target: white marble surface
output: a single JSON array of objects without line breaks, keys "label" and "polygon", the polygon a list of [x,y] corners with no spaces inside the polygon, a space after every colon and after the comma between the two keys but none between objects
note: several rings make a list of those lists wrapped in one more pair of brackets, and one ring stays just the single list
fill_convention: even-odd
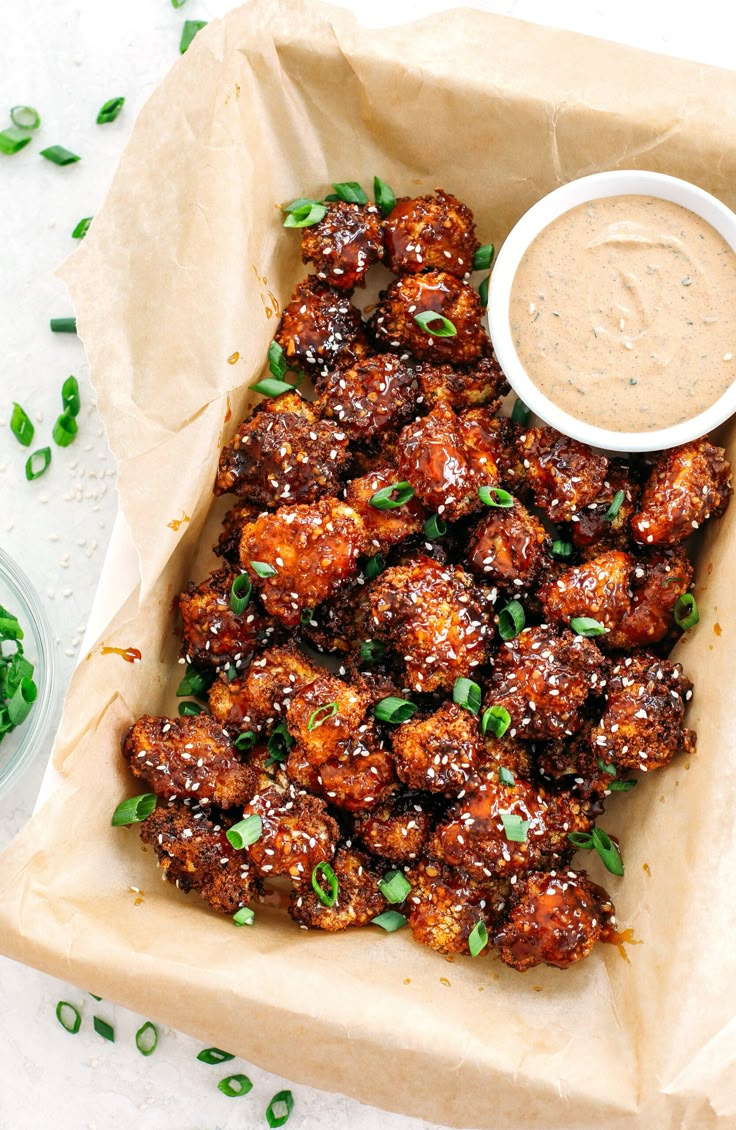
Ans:
[{"label": "white marble surface", "polygon": [[[78,442],[64,452],[55,448],[52,469],[37,483],[27,484],[22,473],[26,454],[0,426],[0,545],[20,562],[41,592],[57,641],[61,688],[69,681],[92,602],[116,511],[114,465],[91,400],[83,349],[75,337],[50,334],[47,319],[71,312],[63,287],[53,276],[54,269],[75,246],[69,235],[79,218],[96,212],[139,109],[176,58],[183,19],[210,19],[232,7],[228,0],[191,0],[178,11],[166,0],[4,0],[0,8],[0,126],[4,128],[5,109],[19,102],[37,106],[43,117],[42,136],[15,158],[0,157],[0,335],[0,422],[7,424],[12,400],[21,400],[36,424],[41,447],[58,412],[61,382],[72,372],[79,377],[84,403]],[[244,1130],[266,1126],[265,1110],[271,1096],[288,1083],[237,1060],[218,1068],[196,1062],[198,1043],[174,1031],[162,1030],[158,1050],[149,1060],[140,1056],[132,1040],[143,1019],[0,957],[0,1130],[113,1130],[134,1127],[144,1130]],[[696,9],[685,0],[620,0],[615,4],[577,0],[476,0],[476,6],[723,66],[733,66],[732,36],[726,33],[723,0],[701,0]],[[349,1127],[359,1130],[419,1130],[429,1124],[373,1110],[344,1097],[294,1085],[295,1109],[288,1126],[303,1130]],[[46,763],[41,757],[0,801],[0,847],[4,846],[30,816]],[[341,0],[367,24],[393,23],[456,5],[446,0]],[[85,1023],[76,1038],[66,1034],[53,1017],[59,998],[81,1005]],[[247,1072],[255,1086],[246,1098],[229,1100],[216,1089],[217,1080],[232,1072]],[[58,142],[82,154],[82,162],[62,170],[38,158],[38,149]],[[123,113],[115,123],[98,128],[94,118],[104,100],[122,94],[127,98]],[[116,1044],[105,1043],[91,1028],[94,1011],[116,1026]]]}]

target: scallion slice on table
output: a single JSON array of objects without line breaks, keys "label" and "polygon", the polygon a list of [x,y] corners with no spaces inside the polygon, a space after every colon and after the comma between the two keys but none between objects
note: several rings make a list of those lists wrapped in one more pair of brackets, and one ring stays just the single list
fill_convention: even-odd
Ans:
[{"label": "scallion slice on table", "polygon": [[11,126],[0,132],[0,153],[7,155],[12,155],[18,152],[31,142],[31,135],[21,129]]},{"label": "scallion slice on table", "polygon": [[624,874],[623,862],[618,848],[603,830],[595,826],[590,833],[568,833],[568,840],[579,850],[595,850],[609,872],[620,877]]},{"label": "scallion slice on table", "polygon": [[423,311],[414,315],[414,321],[429,334],[436,337],[453,337],[457,335],[457,331],[453,322],[437,312],[433,311]]},{"label": "scallion slice on table", "polygon": [[180,41],[179,49],[181,54],[184,54],[188,49],[196,35],[207,25],[207,21],[191,20],[186,20],[183,26]]},{"label": "scallion slice on table", "polygon": [[374,199],[384,218],[394,209],[396,202],[395,194],[389,185],[378,177],[374,175]]},{"label": "scallion slice on table", "polygon": [[278,342],[272,341],[269,347],[267,356],[270,371],[273,377],[281,381],[287,370],[287,363],[283,348]]},{"label": "scallion slice on table", "polygon": [[690,593],[685,593],[679,597],[675,605],[673,614],[676,624],[683,630],[687,630],[695,626],[699,621],[699,613],[694,596]]},{"label": "scallion slice on table", "polygon": [[266,1110],[266,1117],[269,1127],[274,1130],[286,1124],[293,1110],[294,1104],[294,1099],[291,1090],[282,1090],[273,1096]]},{"label": "scallion slice on table", "polygon": [[407,481],[401,481],[377,490],[369,500],[369,505],[378,510],[389,510],[396,509],[406,504],[414,495],[414,490]]},{"label": "scallion slice on table", "polygon": [[227,830],[226,837],[229,843],[237,850],[242,850],[255,843],[260,839],[263,831],[262,818],[256,814],[251,814]]},{"label": "scallion slice on table", "polygon": [[253,926],[255,919],[254,911],[248,907],[243,907],[236,912],[233,916],[233,922],[237,927],[248,926]]},{"label": "scallion slice on table", "polygon": [[67,166],[77,162],[81,159],[80,156],[62,146],[55,145],[40,151],[40,155],[51,162],[59,166]]},{"label": "scallion slice on table", "polygon": [[249,602],[252,592],[252,584],[247,574],[243,573],[237,576],[232,583],[230,597],[230,606],[232,611],[238,615],[243,613]]},{"label": "scallion slice on table", "polygon": [[184,6],[187,0],[171,0],[171,4],[173,8],[178,9]]},{"label": "scallion slice on table", "polygon": [[113,814],[111,822],[112,826],[126,826],[143,821],[156,807],[157,799],[155,794],[149,793],[126,799],[117,806]]},{"label": "scallion slice on table", "polygon": [[100,1017],[94,1016],[93,1019],[93,1026],[96,1033],[109,1042],[115,1042],[115,1036],[113,1027],[106,1021]]},{"label": "scallion slice on table", "polygon": [[468,937],[468,943],[469,951],[472,957],[478,956],[488,944],[488,931],[484,921],[479,919]]},{"label": "scallion slice on table", "polygon": [[230,1061],[236,1057],[216,1047],[204,1048],[195,1058],[200,1061],[210,1065],[218,1064]]},{"label": "scallion slice on table", "polygon": [[414,702],[395,696],[389,696],[377,702],[374,708],[374,715],[380,721],[395,724],[400,724],[409,720],[419,708]]},{"label": "scallion slice on table", "polygon": [[511,718],[509,712],[505,707],[498,705],[494,705],[486,709],[483,713],[481,721],[481,731],[484,737],[489,731],[495,738],[501,738],[507,731],[511,723]]},{"label": "scallion slice on table", "polygon": [[288,212],[286,218],[283,223],[283,227],[288,228],[304,228],[313,226],[320,222],[325,216],[327,212],[326,206],[320,202],[307,201],[307,202]]},{"label": "scallion slice on table", "polygon": [[105,102],[98,113],[96,120],[96,124],[107,124],[116,120],[122,110],[125,100],[124,96],[118,96]]},{"label": "scallion slice on table", "polygon": [[55,443],[61,447],[66,447],[73,443],[78,433],[78,425],[74,415],[69,412],[64,412],[57,419],[52,430],[52,437]]},{"label": "scallion slice on table", "polygon": [[228,1097],[240,1097],[249,1093],[252,1089],[253,1085],[251,1080],[244,1074],[235,1074],[219,1080],[218,1088],[221,1092]]},{"label": "scallion slice on table", "polygon": [[62,386],[61,398],[65,413],[75,417],[79,414],[81,405],[79,389],[79,385],[76,377],[72,375],[65,380]]},{"label": "scallion slice on table", "polygon": [[[75,1006],[68,1002],[64,1001],[58,1001],[56,1008],[56,1018],[64,1029],[71,1034],[77,1034],[80,1030],[82,1018],[80,1012]],[[73,1014],[71,1019],[66,1014],[67,1012]]]},{"label": "scallion slice on table", "polygon": [[135,1037],[135,1041],[137,1049],[143,1056],[148,1057],[153,1054],[156,1049],[158,1041],[158,1031],[155,1025],[151,1021],[146,1021],[137,1031]]},{"label": "scallion slice on table", "polygon": [[293,392],[297,390],[298,385],[273,378],[264,378],[251,386],[252,389],[260,394],[271,398],[275,398],[289,392]]},{"label": "scallion slice on table", "polygon": [[498,628],[499,634],[504,641],[508,641],[514,638],[521,632],[525,625],[525,615],[524,608],[518,600],[512,600],[499,611],[498,618]]},{"label": "scallion slice on table", "polygon": [[50,328],[52,332],[59,333],[64,333],[77,334],[77,323],[75,317],[62,317],[60,318],[54,318],[50,319]]},{"label": "scallion slice on table", "polygon": [[480,686],[472,680],[462,677],[456,679],[453,689],[453,702],[461,707],[465,708],[472,714],[478,716],[480,709],[482,696]]},{"label": "scallion slice on table", "polygon": [[358,182],[342,182],[333,184],[333,188],[338,199],[344,202],[364,205],[368,203],[368,196]]},{"label": "scallion slice on table", "polygon": [[371,919],[372,924],[379,926],[387,933],[391,933],[400,929],[406,925],[407,921],[405,917],[397,911],[393,910],[388,910]]},{"label": "scallion slice on table", "polygon": [[379,889],[389,903],[394,904],[399,904],[405,901],[411,890],[411,885],[401,871],[397,870],[393,870],[388,872],[378,883]]},{"label": "scallion slice on table", "polygon": [[27,414],[20,404],[14,402],[10,423],[10,427],[13,434],[20,444],[24,446],[29,446],[32,442],[35,432],[34,426]]},{"label": "scallion slice on table", "polygon": [[484,270],[489,270],[494,256],[494,244],[487,244],[479,247],[474,256],[472,266],[473,271]]},{"label": "scallion slice on table", "polygon": [[11,108],[10,113],[11,120],[15,126],[23,130],[35,130],[40,126],[41,122],[40,116],[35,108],[25,105],[18,105]]},{"label": "scallion slice on table", "polygon": [[529,422],[531,411],[521,399],[517,398],[512,409],[511,418],[512,422],[519,424],[525,427]]},{"label": "scallion slice on table", "polygon": [[81,239],[85,237],[91,224],[93,217],[85,217],[78,222],[72,233],[72,238],[77,239]]},{"label": "scallion slice on table", "polygon": [[328,908],[334,906],[338,896],[339,886],[337,877],[332,867],[327,863],[322,861],[313,868],[311,879],[312,887],[321,903]]},{"label": "scallion slice on table", "polygon": [[50,447],[45,447],[32,453],[26,461],[25,468],[25,476],[28,481],[34,481],[43,475],[50,465],[52,457],[52,453]]}]

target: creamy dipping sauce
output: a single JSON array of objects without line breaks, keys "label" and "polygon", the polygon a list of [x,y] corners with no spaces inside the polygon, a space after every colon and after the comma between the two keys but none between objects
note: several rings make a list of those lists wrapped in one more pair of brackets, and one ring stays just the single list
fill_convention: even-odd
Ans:
[{"label": "creamy dipping sauce", "polygon": [[655,197],[635,195],[603,198],[579,205],[556,219],[533,240],[520,263],[512,283],[509,316],[516,352],[530,379],[558,407],[587,423],[614,431],[645,432],[687,421],[715,403],[736,378],[736,254],[709,223],[686,208]]}]

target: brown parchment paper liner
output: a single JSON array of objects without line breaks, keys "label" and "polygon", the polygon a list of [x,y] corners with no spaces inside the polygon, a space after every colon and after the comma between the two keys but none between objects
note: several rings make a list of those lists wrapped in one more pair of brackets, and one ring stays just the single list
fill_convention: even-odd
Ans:
[{"label": "brown parchment paper liner", "polygon": [[446,186],[473,206],[482,239],[500,242],[518,216],[544,193],[566,180],[607,167],[644,167],[684,176],[736,205],[736,75],[480,13],[460,10],[391,31],[364,31],[346,13],[304,0],[255,0],[203,31],[144,108],[89,237],[65,268],[105,425],[120,468],[120,500],[138,548],[142,583],[103,633],[106,645],[140,648],[144,660],[133,667],[96,646],[72,679],[55,759],[63,784],[0,859],[0,947],[5,953],[296,1079],[453,1126],[493,1128],[698,1128],[736,1125],[735,897],[733,682],[736,648],[732,600],[736,554],[736,509],[706,532],[699,567],[700,626],[679,652],[697,688],[690,720],[700,733],[699,753],[611,802],[605,826],[623,838],[627,877],[609,882],[620,917],[643,944],[629,947],[630,965],[610,946],[565,973],[545,968],[519,977],[492,958],[448,961],[412,943],[407,931],[389,937],[372,928],[332,937],[301,932],[277,908],[259,908],[255,928],[238,930],[161,881],[135,830],[112,830],[108,821],[117,801],[135,791],[119,759],[119,736],[138,713],[171,708],[178,677],[170,602],[183,583],[207,570],[217,517],[211,513],[211,487],[220,439],[237,424],[275,328],[278,309],[302,274],[297,237],[282,232],[277,204],[301,194],[320,194],[331,180],[384,178],[402,193]]}]

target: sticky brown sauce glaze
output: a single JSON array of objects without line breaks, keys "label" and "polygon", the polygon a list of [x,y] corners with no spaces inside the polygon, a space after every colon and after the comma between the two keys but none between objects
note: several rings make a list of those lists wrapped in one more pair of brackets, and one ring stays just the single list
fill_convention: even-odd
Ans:
[{"label": "sticky brown sauce glaze", "polygon": [[691,211],[673,203],[648,196],[616,196],[585,203],[558,217],[531,242],[512,283],[509,316],[517,354],[531,380],[555,405],[587,423],[615,431],[647,432],[689,420],[715,403],[736,378],[736,254],[714,228]]}]

